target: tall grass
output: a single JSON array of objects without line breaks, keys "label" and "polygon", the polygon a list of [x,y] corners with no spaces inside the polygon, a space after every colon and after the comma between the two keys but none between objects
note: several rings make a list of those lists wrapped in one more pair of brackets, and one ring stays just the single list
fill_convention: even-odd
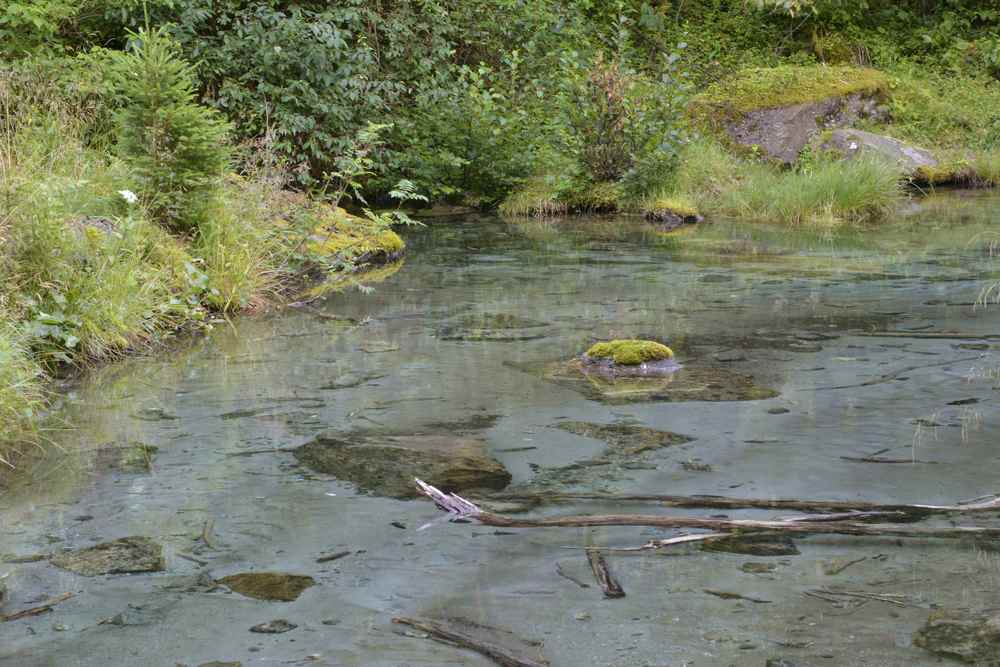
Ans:
[{"label": "tall grass", "polygon": [[751,221],[797,225],[833,225],[847,223],[865,223],[878,221],[895,208],[904,196],[901,175],[896,168],[881,161],[860,159],[843,162],[819,161],[798,170],[783,170],[765,163],[741,159],[727,153],[714,142],[702,141],[694,144],[686,150],[673,184],[673,193],[695,203],[699,210],[710,215],[732,217]]}]

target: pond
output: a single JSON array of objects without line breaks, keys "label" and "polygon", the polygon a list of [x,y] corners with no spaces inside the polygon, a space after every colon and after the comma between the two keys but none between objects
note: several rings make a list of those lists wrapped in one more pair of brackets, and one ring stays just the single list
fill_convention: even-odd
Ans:
[{"label": "pond", "polygon": [[[454,618],[507,631],[553,665],[766,665],[951,665],[912,643],[933,610],[994,608],[1000,558],[988,542],[818,535],[775,543],[603,554],[625,597],[605,598],[590,568],[585,547],[634,547],[678,532],[644,527],[510,529],[451,522],[399,480],[424,446],[487,460],[492,472],[484,487],[535,494],[598,492],[948,504],[999,491],[1000,423],[995,397],[1000,377],[1000,306],[988,304],[1000,275],[1000,196],[959,192],[929,197],[877,230],[805,232],[717,223],[667,238],[633,217],[514,223],[485,215],[436,220],[410,233],[407,259],[370,277],[367,288],[330,294],[310,304],[218,326],[209,336],[161,353],[109,366],[64,389],[52,446],[5,479],[0,502],[0,577],[6,573],[7,614],[72,592],[50,612],[0,624],[0,664],[82,666],[222,663],[368,666],[493,665],[476,653],[430,640],[423,631],[392,623],[393,617]],[[683,368],[671,384],[596,383],[568,367],[592,342],[612,338],[651,338],[672,345]],[[625,513],[767,519],[795,512],[666,508],[655,503],[576,500],[530,507],[486,499],[513,517]],[[162,544],[147,572],[90,576],[73,551],[133,535],[150,539],[120,547],[139,551]],[[296,574],[296,578],[254,579],[252,572]],[[965,525],[991,525],[988,515],[960,520]]]}]

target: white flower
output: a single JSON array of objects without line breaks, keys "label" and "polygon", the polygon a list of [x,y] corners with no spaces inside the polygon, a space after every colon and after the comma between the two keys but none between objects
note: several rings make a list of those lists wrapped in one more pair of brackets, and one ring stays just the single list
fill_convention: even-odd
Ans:
[{"label": "white flower", "polygon": [[135,204],[138,200],[138,196],[133,192],[129,190],[122,190],[118,192],[125,201],[129,204]]}]

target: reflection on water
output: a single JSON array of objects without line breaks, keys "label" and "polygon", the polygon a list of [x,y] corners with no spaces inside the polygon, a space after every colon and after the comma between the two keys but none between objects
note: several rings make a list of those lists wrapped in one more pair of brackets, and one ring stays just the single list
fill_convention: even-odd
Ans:
[{"label": "reflection on water", "polygon": [[[391,617],[457,616],[542,641],[540,652],[554,665],[761,665],[775,657],[794,664],[887,665],[939,664],[911,639],[934,608],[977,610],[995,606],[996,558],[988,544],[817,537],[708,551],[686,546],[667,553],[607,556],[626,598],[604,599],[580,546],[634,546],[672,532],[638,528],[507,530],[439,522],[429,503],[391,498],[416,462],[481,458],[518,492],[624,492],[945,503],[997,491],[997,308],[975,305],[984,288],[1000,279],[996,256],[1000,199],[992,194],[935,195],[877,230],[796,230],[715,223],[670,237],[633,218],[514,223],[484,216],[436,222],[412,235],[408,260],[379,273],[371,295],[351,286],[305,308],[244,320],[168,353],[104,368],[65,394],[58,416],[75,427],[53,432],[57,446],[4,480],[0,574],[9,591],[4,613],[73,591],[52,613],[0,625],[0,664],[21,665],[197,664],[220,659],[256,664],[393,665],[490,664],[477,655],[404,634]],[[150,536],[165,548],[167,570],[156,574],[87,578],[59,569],[41,557],[134,535]],[[683,368],[668,377],[610,378],[581,373],[576,358],[596,340],[646,337],[674,348]],[[287,573],[316,581],[290,603],[231,594],[214,580],[251,571]],[[497,510],[554,513],[656,512],[706,516],[711,512],[580,501],[534,508],[497,502]],[[393,493],[360,494],[347,477],[377,491],[386,475],[393,475]],[[249,630],[279,619],[297,627],[280,635]],[[774,517],[775,512],[733,510],[727,517]],[[323,445],[323,466],[302,455]]]}]

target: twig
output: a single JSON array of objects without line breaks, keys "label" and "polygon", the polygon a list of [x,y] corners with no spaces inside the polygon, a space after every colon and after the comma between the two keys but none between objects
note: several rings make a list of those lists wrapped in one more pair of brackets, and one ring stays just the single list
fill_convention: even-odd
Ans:
[{"label": "twig", "polygon": [[428,634],[430,638],[463,648],[470,649],[484,655],[503,667],[547,667],[549,663],[543,660],[536,660],[515,654],[511,650],[496,644],[476,637],[461,629],[452,627],[443,623],[434,621],[401,617],[392,618],[393,623],[407,625]]},{"label": "twig", "polygon": [[315,563],[324,563],[334,561],[347,556],[351,554],[351,551],[347,550],[346,551],[342,551],[331,554],[321,556],[316,559]]},{"label": "twig", "polygon": [[813,591],[813,593],[835,596],[841,596],[852,597],[883,602],[901,607],[913,606],[895,598],[906,597],[901,594],[877,594],[860,591],[836,591],[825,588]]},{"label": "twig", "polygon": [[866,557],[861,557],[850,561],[842,565],[836,566],[829,569],[824,572],[829,576],[834,576],[841,573],[851,566],[862,562],[868,559]]},{"label": "twig", "polygon": [[879,376],[860,383],[847,385],[820,387],[814,388],[813,391],[820,391],[867,387],[892,381],[896,379],[901,375],[914,371],[960,363],[968,361],[976,361],[982,358],[981,357],[966,357],[937,363],[906,367],[898,369],[890,373]]},{"label": "twig", "polygon": [[7,622],[16,620],[27,617],[36,616],[51,611],[54,606],[73,597],[74,593],[68,592],[60,596],[52,599],[46,602],[41,605],[5,615],[0,615],[0,622]]},{"label": "twig", "polygon": [[572,582],[582,588],[589,588],[590,585],[567,573],[563,570],[560,563],[556,562],[555,566],[555,570],[558,575]]},{"label": "twig", "polygon": [[606,598],[618,598],[625,597],[625,593],[621,586],[613,576],[603,556],[596,550],[588,550],[587,555],[592,571]]},{"label": "twig", "polygon": [[717,590],[715,589],[702,589],[706,593],[727,600],[743,600],[758,604],[770,604],[772,601],[745,596],[741,594]]},{"label": "twig", "polygon": [[209,561],[198,558],[190,554],[183,552],[176,552],[177,556],[202,566],[208,565]]},{"label": "twig", "polygon": [[209,549],[216,550],[216,547],[211,537],[212,530],[214,526],[214,519],[211,518],[206,520],[203,526],[201,537],[202,540]]},{"label": "twig", "polygon": [[911,458],[888,458],[872,456],[864,457],[840,456],[839,458],[846,461],[869,463],[896,464],[939,464],[939,461],[927,461]]}]

